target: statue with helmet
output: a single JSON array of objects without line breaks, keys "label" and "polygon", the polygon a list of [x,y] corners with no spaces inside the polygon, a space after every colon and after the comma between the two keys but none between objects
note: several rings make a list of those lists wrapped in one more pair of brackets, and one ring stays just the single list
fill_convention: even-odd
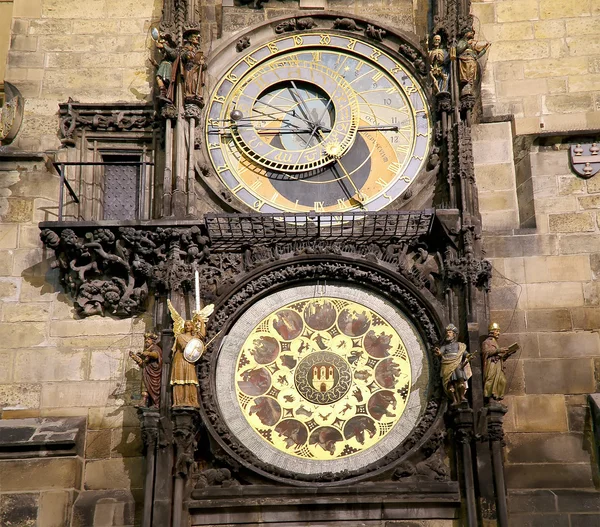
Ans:
[{"label": "statue with helmet", "polygon": [[445,339],[443,345],[434,349],[435,354],[441,358],[441,370],[442,384],[445,392],[451,400],[453,406],[457,406],[467,401],[466,394],[468,387],[468,381],[472,375],[470,364],[472,354],[468,353],[466,344],[457,341],[458,337],[458,328],[450,323],[445,329]]},{"label": "statue with helmet", "polygon": [[513,354],[521,348],[516,343],[506,348],[499,346],[498,340],[500,333],[500,326],[496,323],[491,323],[488,329],[488,336],[482,345],[482,355],[484,363],[484,396],[490,399],[502,400],[507,388],[507,383],[505,373],[505,361]]}]

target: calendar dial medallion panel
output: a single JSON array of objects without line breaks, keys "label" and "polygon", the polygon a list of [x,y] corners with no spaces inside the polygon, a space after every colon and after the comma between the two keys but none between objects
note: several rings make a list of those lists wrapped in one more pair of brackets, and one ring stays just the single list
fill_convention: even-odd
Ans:
[{"label": "calendar dial medallion panel", "polygon": [[238,201],[259,212],[341,212],[359,210],[380,210],[403,194],[421,170],[427,157],[432,135],[431,119],[425,95],[417,82],[401,63],[383,50],[366,41],[334,32],[308,32],[279,38],[249,53],[232,66],[217,84],[209,103],[206,130],[206,142],[212,163],[221,181]]},{"label": "calendar dial medallion panel", "polygon": [[227,338],[217,364],[218,403],[233,432],[244,445],[264,460],[277,466],[306,473],[316,470],[338,470],[347,470],[372,463],[399,445],[412,428],[422,408],[424,367],[421,343],[410,324],[387,302],[376,296],[344,286],[330,286],[326,295],[312,296],[313,288],[301,286],[277,293],[260,301],[244,314]]}]

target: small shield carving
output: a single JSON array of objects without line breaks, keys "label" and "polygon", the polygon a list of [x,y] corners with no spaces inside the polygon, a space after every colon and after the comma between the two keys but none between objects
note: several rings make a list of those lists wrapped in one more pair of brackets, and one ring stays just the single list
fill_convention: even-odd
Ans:
[{"label": "small shield carving", "polygon": [[570,159],[573,170],[580,176],[587,179],[597,174],[600,170],[600,145],[596,143],[584,144],[571,145],[570,150]]}]

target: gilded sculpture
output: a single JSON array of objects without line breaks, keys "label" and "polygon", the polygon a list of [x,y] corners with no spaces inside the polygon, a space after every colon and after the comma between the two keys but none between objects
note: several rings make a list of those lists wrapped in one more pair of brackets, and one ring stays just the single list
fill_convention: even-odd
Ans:
[{"label": "gilded sculpture", "polygon": [[186,320],[180,316],[168,299],[168,307],[172,317],[175,340],[172,348],[173,352],[170,382],[172,388],[172,407],[199,407],[198,392],[199,385],[194,362],[199,359],[206,345],[206,324],[215,307],[211,304],[201,310],[194,312],[192,320]]},{"label": "gilded sculpture", "polygon": [[467,401],[466,394],[468,387],[468,381],[472,375],[470,363],[473,354],[467,353],[466,344],[457,341],[458,335],[458,329],[453,324],[449,324],[445,329],[445,340],[442,346],[435,348],[434,353],[441,358],[441,374],[443,387],[445,392],[450,399],[453,406],[457,406]]},{"label": "gilded sculpture", "polygon": [[141,406],[148,407],[159,407],[160,402],[162,367],[163,362],[162,355],[162,349],[158,344],[159,336],[154,333],[146,333],[144,336],[144,348],[142,352],[134,353],[132,350],[129,355],[142,370],[142,377],[144,389],[142,393],[142,402]]},{"label": "gilded sculpture", "polygon": [[505,373],[505,361],[519,349],[519,344],[514,344],[506,348],[500,347],[497,341],[500,334],[500,326],[496,323],[492,323],[489,327],[487,339],[482,343],[482,353],[484,364],[484,396],[491,399],[501,400],[506,392],[507,384]]},{"label": "gilded sculpture", "polygon": [[485,54],[492,43],[485,41],[479,41],[475,39],[475,31],[471,28],[465,29],[461,38],[458,42],[456,48],[456,55],[458,59],[459,67],[459,76],[461,87],[461,95],[471,94],[479,75],[479,67],[478,60]]}]

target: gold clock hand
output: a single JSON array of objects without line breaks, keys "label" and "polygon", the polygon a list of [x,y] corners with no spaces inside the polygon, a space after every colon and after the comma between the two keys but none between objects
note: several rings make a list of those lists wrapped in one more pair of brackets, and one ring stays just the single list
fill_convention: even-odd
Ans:
[{"label": "gold clock hand", "polygon": [[[337,163],[341,169],[344,174],[345,178],[349,181],[357,195],[358,199],[356,199],[362,207],[364,205],[363,202],[367,197],[360,191],[343,165],[339,157],[335,156],[334,159]],[[320,135],[324,138],[323,132],[319,129]]]}]

